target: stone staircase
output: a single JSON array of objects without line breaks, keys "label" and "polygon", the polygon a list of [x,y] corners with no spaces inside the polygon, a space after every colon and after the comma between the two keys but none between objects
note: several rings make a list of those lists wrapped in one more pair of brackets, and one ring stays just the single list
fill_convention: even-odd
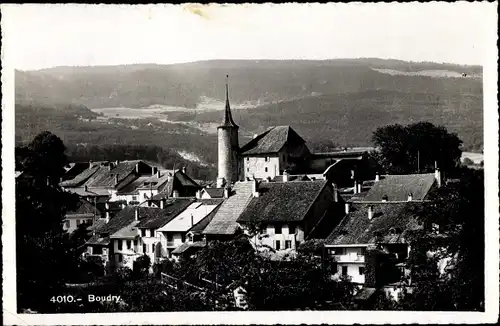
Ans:
[{"label": "stone staircase", "polygon": [[231,190],[230,197],[224,201],[212,220],[207,226],[203,232],[203,234],[218,235],[233,235],[239,225],[235,222],[252,199],[252,181],[249,182],[236,182]]}]

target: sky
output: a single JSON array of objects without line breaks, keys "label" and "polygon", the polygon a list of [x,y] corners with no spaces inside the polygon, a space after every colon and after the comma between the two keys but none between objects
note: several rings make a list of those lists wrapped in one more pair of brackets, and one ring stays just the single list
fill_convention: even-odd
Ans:
[{"label": "sky", "polygon": [[496,30],[496,3],[435,3],[318,4],[174,5],[2,5],[2,31],[4,43],[3,55],[7,55],[16,69],[29,70],[60,66],[110,65],[141,63],[167,64],[215,59],[325,59],[371,57],[400,59],[410,61],[431,61],[475,65],[482,65],[491,35],[484,31]]}]

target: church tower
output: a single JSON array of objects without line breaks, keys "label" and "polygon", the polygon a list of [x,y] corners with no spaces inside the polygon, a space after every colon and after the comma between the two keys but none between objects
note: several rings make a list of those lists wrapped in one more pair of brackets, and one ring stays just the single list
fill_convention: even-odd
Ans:
[{"label": "church tower", "polygon": [[233,182],[238,181],[239,177],[239,164],[238,153],[239,149],[238,136],[238,127],[233,120],[230,108],[228,90],[228,75],[226,75],[226,99],[224,117],[221,125],[217,127],[218,137],[218,170],[217,187],[221,187],[226,184],[230,184]]}]

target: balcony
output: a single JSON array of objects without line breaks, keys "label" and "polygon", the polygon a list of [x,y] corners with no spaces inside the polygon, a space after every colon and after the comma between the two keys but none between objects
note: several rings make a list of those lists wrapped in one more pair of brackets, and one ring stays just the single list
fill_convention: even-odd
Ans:
[{"label": "balcony", "polygon": [[334,255],[334,258],[336,262],[345,262],[360,263],[364,263],[365,261],[365,257],[364,255],[352,254],[347,254],[345,255]]}]

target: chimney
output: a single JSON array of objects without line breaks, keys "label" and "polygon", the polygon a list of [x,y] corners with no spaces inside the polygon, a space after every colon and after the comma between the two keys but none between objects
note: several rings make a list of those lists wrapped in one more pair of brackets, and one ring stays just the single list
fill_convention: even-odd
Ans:
[{"label": "chimney", "polygon": [[119,177],[118,174],[115,174],[115,178],[114,183],[115,181],[115,187],[117,185],[119,181]]},{"label": "chimney", "polygon": [[333,200],[334,202],[338,202],[338,192],[337,185],[334,183],[332,183],[333,196]]},{"label": "chimney", "polygon": [[358,185],[357,181],[354,181],[354,194],[357,194],[358,192]]},{"label": "chimney", "polygon": [[438,167],[437,162],[436,160],[435,163],[435,178],[437,182],[439,188],[440,187],[441,187],[442,182],[441,173]]},{"label": "chimney", "polygon": [[161,176],[161,174],[159,170],[157,171],[156,172],[156,177],[159,179]]},{"label": "chimney", "polygon": [[110,214],[108,210],[105,215],[105,222],[106,224],[109,223],[110,218]]},{"label": "chimney", "polygon": [[184,165],[181,170],[183,174],[186,174],[186,168]]},{"label": "chimney", "polygon": [[358,189],[357,192],[360,193],[362,192],[362,184],[360,183],[358,183],[357,187],[358,185]]},{"label": "chimney", "polygon": [[289,180],[289,175],[287,170],[284,170],[283,173],[283,177],[282,175],[283,182],[288,182]]},{"label": "chimney", "polygon": [[156,168],[155,167],[151,167],[152,173],[151,171],[152,174],[150,175],[154,176],[156,171]]},{"label": "chimney", "polygon": [[375,176],[375,180],[376,182],[380,181],[380,176],[378,172],[377,172]]},{"label": "chimney", "polygon": [[121,161],[117,160],[115,162],[115,166],[118,166],[120,162]]},{"label": "chimney", "polygon": [[105,205],[105,209],[108,210],[109,210],[110,206],[109,207],[109,202],[106,202]]},{"label": "chimney", "polygon": [[225,187],[224,190],[224,198],[229,198],[230,191],[229,187]]},{"label": "chimney", "polygon": [[195,197],[198,199],[202,198],[201,197],[201,190],[197,190],[195,194]]},{"label": "chimney", "polygon": [[368,207],[368,218],[370,221],[373,217],[373,208],[375,208],[371,205],[369,206]]},{"label": "chimney", "polygon": [[88,186],[86,185],[84,185],[84,191],[87,192],[88,190]]},{"label": "chimney", "polygon": [[138,175],[139,171],[139,164],[138,162],[135,166],[135,171]]},{"label": "chimney", "polygon": [[345,213],[348,214],[349,214],[350,210],[350,204],[351,203],[347,202],[345,204]]},{"label": "chimney", "polygon": [[177,190],[173,190],[173,192],[172,196],[175,198],[179,197],[179,191]]},{"label": "chimney", "polygon": [[259,191],[258,190],[258,182],[255,178],[251,181],[252,183],[252,189],[253,197],[259,197],[260,195]]},{"label": "chimney", "polygon": [[137,207],[135,210],[135,221],[138,221],[139,219],[139,211]]},{"label": "chimney", "polygon": [[258,137],[258,134],[254,134],[253,136],[253,140],[254,139]]},{"label": "chimney", "polygon": [[382,198],[383,203],[384,202],[387,202],[388,200],[388,196],[386,195],[385,194]]},{"label": "chimney", "polygon": [[163,199],[160,199],[160,209],[164,209],[165,205],[165,199],[161,198]]},{"label": "chimney", "polygon": [[407,201],[412,201],[413,199],[413,195],[411,192],[408,194],[408,198]]},{"label": "chimney", "polygon": [[93,166],[93,161],[91,160],[89,160],[89,168],[90,170]]},{"label": "chimney", "polygon": [[168,179],[167,177],[168,182],[171,182],[173,179],[173,174],[169,173],[168,174]]}]

